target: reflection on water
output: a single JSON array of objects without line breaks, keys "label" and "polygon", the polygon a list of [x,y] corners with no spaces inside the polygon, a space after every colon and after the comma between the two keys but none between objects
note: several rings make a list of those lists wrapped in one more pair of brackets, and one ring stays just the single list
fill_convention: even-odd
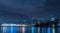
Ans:
[{"label": "reflection on water", "polygon": [[[43,33],[55,33],[55,27],[48,27],[45,29],[43,26],[42,29],[41,27],[42,31],[40,31],[40,27],[37,28],[33,26],[1,26],[1,32],[0,33],[41,33],[39,32]],[[59,32],[60,28],[58,28],[58,33],[60,32],[60,30]],[[46,30],[47,32],[44,31]],[[51,31],[52,31],[53,32],[51,32]]]},{"label": "reflection on water", "polygon": [[23,27],[25,26],[20,27],[16,26],[2,26],[1,29],[1,33],[31,33],[31,31],[34,33],[33,30],[34,32],[34,27],[32,27],[32,30],[30,28],[29,26]]},{"label": "reflection on water", "polygon": [[44,27],[42,27],[42,33],[44,33]]},{"label": "reflection on water", "polygon": [[32,33],[35,33],[35,29],[33,25],[32,29]]},{"label": "reflection on water", "polygon": [[40,27],[38,27],[38,33],[40,33]]},{"label": "reflection on water", "polygon": [[[37,33],[40,33],[40,27],[37,29],[38,31],[36,31],[36,28],[34,26],[32,27],[31,26],[29,27],[29,26],[26,26],[26,27],[16,27],[16,26],[3,26],[1,27],[1,33],[36,33],[37,32]],[[47,33],[51,33],[50,31],[50,27],[47,28]],[[52,28],[52,33],[55,33],[55,29],[54,28]],[[46,33],[44,32],[44,27],[42,27],[42,33]],[[31,28],[31,29],[30,29]],[[35,32],[36,31],[36,32]]]},{"label": "reflection on water", "polygon": [[22,33],[25,33],[25,27],[22,27]]},{"label": "reflection on water", "polygon": [[52,27],[52,33],[55,33],[55,27]]},{"label": "reflection on water", "polygon": [[1,29],[2,33],[16,33],[16,27],[12,26],[7,26],[9,27],[4,26],[6,27],[2,26]]},{"label": "reflection on water", "polygon": [[47,27],[47,33],[52,33],[50,31],[50,27]]}]

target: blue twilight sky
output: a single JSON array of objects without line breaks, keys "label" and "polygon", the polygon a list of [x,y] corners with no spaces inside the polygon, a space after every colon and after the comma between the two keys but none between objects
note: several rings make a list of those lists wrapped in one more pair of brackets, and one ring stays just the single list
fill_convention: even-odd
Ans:
[{"label": "blue twilight sky", "polygon": [[[60,16],[60,0],[0,0],[0,15],[2,17],[2,20],[4,20],[4,18],[3,17],[5,17],[5,19],[7,19],[6,17],[9,17],[8,19],[12,20],[11,19],[13,19],[14,21],[17,19],[18,20],[20,19],[18,17],[20,16],[27,16],[30,17],[30,16],[34,16],[34,17],[42,17],[42,18],[45,18],[45,17],[51,17],[51,16]],[[15,17],[16,19],[14,20],[15,19],[10,17],[10,16]],[[11,18],[11,19],[10,18]],[[17,18],[18,18],[18,19]]]},{"label": "blue twilight sky", "polygon": [[19,14],[21,15],[34,16],[32,15],[36,16],[40,16],[51,15],[59,15],[60,13],[60,0],[0,0],[0,11],[4,11],[3,12],[5,11],[11,13],[17,13],[19,16]]}]

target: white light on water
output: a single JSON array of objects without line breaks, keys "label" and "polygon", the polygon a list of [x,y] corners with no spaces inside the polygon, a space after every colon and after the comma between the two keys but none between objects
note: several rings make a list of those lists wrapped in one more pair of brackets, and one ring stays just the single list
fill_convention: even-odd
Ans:
[{"label": "white light on water", "polygon": [[52,31],[52,33],[55,33],[55,28],[53,28]]},{"label": "white light on water", "polygon": [[7,27],[2,27],[2,33],[6,33],[7,29]]},{"label": "white light on water", "polygon": [[40,33],[40,26],[38,29],[38,33]]},{"label": "white light on water", "polygon": [[25,33],[25,27],[22,27],[22,33]]}]

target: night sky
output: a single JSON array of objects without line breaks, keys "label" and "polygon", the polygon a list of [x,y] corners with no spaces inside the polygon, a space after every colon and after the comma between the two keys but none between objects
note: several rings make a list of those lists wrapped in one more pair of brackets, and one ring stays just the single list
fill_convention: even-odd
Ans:
[{"label": "night sky", "polygon": [[[19,16],[26,16],[31,17],[32,16],[36,17],[40,17],[44,18],[52,16],[60,16],[60,0],[0,0],[0,19],[2,16],[2,20],[4,20],[3,16],[4,17],[6,18],[7,16],[9,20],[11,18],[11,20],[13,18],[13,21],[15,17],[16,18],[15,21],[16,19],[19,20]],[[12,18],[11,17],[10,16],[12,16]]]}]

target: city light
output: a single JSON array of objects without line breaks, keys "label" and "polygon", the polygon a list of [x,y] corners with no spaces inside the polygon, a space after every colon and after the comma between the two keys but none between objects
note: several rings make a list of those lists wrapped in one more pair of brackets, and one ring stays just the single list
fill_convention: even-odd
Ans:
[{"label": "city light", "polygon": [[51,21],[54,21],[55,19],[56,18],[51,18]]},{"label": "city light", "polygon": [[5,24],[1,24],[1,26],[16,26],[16,24],[7,24],[3,23]]},{"label": "city light", "polygon": [[56,25],[51,25],[54,27]]},{"label": "city light", "polygon": [[1,24],[1,26],[28,26],[30,25],[22,24]]}]

